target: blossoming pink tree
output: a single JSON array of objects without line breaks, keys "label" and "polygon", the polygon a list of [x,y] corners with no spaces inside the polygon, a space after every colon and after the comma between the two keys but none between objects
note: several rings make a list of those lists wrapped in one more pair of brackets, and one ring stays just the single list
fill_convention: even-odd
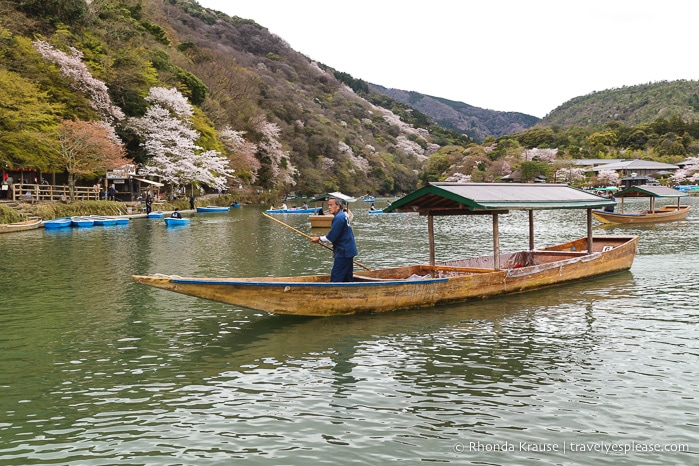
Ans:
[{"label": "blossoming pink tree", "polygon": [[152,175],[160,177],[162,181],[176,188],[202,184],[217,189],[223,190],[227,188],[228,178],[235,172],[229,166],[229,161],[216,150],[206,150],[196,144],[200,134],[192,126],[191,118],[193,114],[193,108],[186,98],[175,88],[168,89],[160,87],[153,87],[145,99],[151,104],[143,117],[129,119],[129,125],[143,140],[142,145],[151,158],[140,170],[141,175]]}]

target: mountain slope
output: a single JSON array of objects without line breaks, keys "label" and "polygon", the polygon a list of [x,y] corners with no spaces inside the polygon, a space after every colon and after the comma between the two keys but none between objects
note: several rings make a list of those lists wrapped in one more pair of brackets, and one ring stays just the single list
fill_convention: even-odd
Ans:
[{"label": "mountain slope", "polygon": [[370,84],[369,91],[381,93],[420,111],[442,126],[467,135],[480,143],[488,136],[493,136],[497,137],[522,131],[536,124],[540,120],[533,116],[515,112],[502,112],[475,107],[464,103],[427,95],[412,91],[407,91],[387,88],[377,84]]},{"label": "mountain slope", "polygon": [[678,80],[676,81],[666,81],[599,91],[572,99],[562,104],[541,120],[540,126],[586,127],[591,126],[601,126],[610,121],[617,121],[629,126],[650,123],[659,118],[679,117],[686,121],[699,120],[699,81]]}]

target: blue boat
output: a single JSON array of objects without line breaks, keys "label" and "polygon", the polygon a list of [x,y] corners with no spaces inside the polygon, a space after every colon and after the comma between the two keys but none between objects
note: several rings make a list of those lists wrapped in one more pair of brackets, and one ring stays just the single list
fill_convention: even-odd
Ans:
[{"label": "blue boat", "polygon": [[203,207],[197,207],[196,209],[197,213],[216,213],[229,212],[230,208],[230,206],[207,206]]},{"label": "blue boat", "polygon": [[130,219],[127,217],[111,217],[114,218],[116,220],[116,224],[119,225],[127,225],[130,223]]},{"label": "blue boat", "polygon": [[370,214],[383,214],[383,209],[378,209],[374,210],[370,210],[369,213]]},{"label": "blue boat", "polygon": [[94,219],[88,216],[75,216],[71,218],[72,222],[71,225],[77,227],[83,228],[87,228],[94,227]]},{"label": "blue boat", "polygon": [[160,211],[154,211],[156,212],[151,212],[147,214],[147,217],[152,219],[156,219],[163,218],[164,216],[164,212]]},{"label": "blue boat", "polygon": [[232,203],[230,205],[235,208],[236,208],[240,207],[240,203],[236,202]]},{"label": "blue boat", "polygon": [[117,219],[112,217],[98,216],[94,215],[89,217],[90,218],[94,221],[94,225],[97,226],[112,226],[117,224]]},{"label": "blue boat", "polygon": [[180,226],[187,225],[191,222],[189,218],[179,218],[167,217],[164,219],[166,226]]},{"label": "blue boat", "polygon": [[69,217],[55,218],[57,219],[48,220],[43,222],[44,227],[48,229],[63,228],[71,226],[73,220]]}]

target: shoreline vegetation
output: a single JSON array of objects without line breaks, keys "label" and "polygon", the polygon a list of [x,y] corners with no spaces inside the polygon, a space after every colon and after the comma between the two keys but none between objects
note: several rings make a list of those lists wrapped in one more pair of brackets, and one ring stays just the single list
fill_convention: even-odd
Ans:
[{"label": "shoreline vegetation", "polygon": [[[41,202],[35,203],[17,202],[19,209],[0,203],[0,224],[6,224],[24,221],[36,216],[44,220],[48,220],[63,217],[94,215],[116,216],[145,213],[145,204],[141,202],[100,201],[93,200],[89,201],[59,202]],[[262,204],[264,200],[247,196],[228,194],[210,194],[195,198],[195,206],[213,205],[218,206],[227,206],[235,202],[243,204]],[[154,203],[153,210],[171,211],[176,208],[181,211],[189,210],[189,198],[184,198],[173,200],[165,200],[161,203]]]}]

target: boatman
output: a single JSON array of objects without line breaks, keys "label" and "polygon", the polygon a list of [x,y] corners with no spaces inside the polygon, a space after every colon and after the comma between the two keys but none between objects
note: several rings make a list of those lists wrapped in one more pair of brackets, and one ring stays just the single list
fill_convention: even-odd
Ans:
[{"label": "boatman", "polygon": [[333,253],[334,261],[330,278],[330,282],[349,282],[353,281],[353,259],[358,253],[355,240],[352,229],[350,225],[350,218],[343,209],[344,206],[342,200],[335,198],[328,199],[328,209],[334,217],[331,224],[331,230],[327,235],[311,237],[311,241],[316,243],[331,242],[333,246]]}]

